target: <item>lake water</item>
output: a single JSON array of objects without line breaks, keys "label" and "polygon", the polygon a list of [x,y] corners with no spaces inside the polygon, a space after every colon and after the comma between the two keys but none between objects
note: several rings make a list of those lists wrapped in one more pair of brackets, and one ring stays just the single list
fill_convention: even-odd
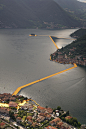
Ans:
[{"label": "lake water", "polygon": [[[56,43],[59,48],[68,44],[72,42],[71,37],[69,35],[77,29],[54,30],[46,30],[26,29],[0,29],[0,93],[13,93],[18,87],[26,84],[39,79],[58,72],[64,70],[68,68],[73,67],[73,65],[65,64],[67,65],[60,64],[49,60],[50,54],[56,51],[56,49],[54,45],[48,36],[29,37],[29,34],[34,33],[38,35],[48,35],[67,38],[71,38],[69,39],[60,39],[56,40]],[[57,75],[53,77],[38,83],[25,88],[18,93],[21,94],[25,96],[30,97],[33,99],[42,106],[48,106],[54,108],[58,107],[56,106],[61,106],[65,111],[69,110],[72,116],[77,117],[78,120],[82,123],[86,123],[86,68],[77,66],[78,67],[61,74]]]}]

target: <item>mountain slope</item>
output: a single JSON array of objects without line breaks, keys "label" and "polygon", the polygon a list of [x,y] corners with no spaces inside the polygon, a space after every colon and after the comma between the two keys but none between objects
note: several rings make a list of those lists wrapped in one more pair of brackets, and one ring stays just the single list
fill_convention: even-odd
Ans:
[{"label": "mountain slope", "polygon": [[82,28],[78,30],[71,34],[70,36],[73,37],[79,38],[85,35],[86,35],[86,29],[82,29]]},{"label": "mountain slope", "polygon": [[86,12],[86,3],[83,3],[76,0],[54,0],[55,2],[59,4],[62,8],[67,9],[71,11],[73,11],[77,13],[81,13],[82,11],[82,13],[85,12]]},{"label": "mountain slope", "polygon": [[83,3],[76,0],[53,0],[57,3],[66,11],[72,16],[76,19],[78,19],[82,24],[82,25],[86,27],[86,3]]},{"label": "mountain slope", "polygon": [[68,28],[73,27],[80,27],[81,25],[78,21],[74,19],[67,13],[57,4],[52,0],[0,0],[0,28],[32,28],[37,28],[35,27],[42,28],[57,28],[64,27]]}]

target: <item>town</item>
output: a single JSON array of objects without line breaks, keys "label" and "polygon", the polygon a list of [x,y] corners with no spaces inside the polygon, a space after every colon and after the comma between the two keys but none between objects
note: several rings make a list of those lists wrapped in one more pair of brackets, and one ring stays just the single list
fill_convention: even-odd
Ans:
[{"label": "town", "polygon": [[81,55],[75,55],[74,57],[74,53],[76,49],[74,46],[72,49],[68,49],[68,51],[66,51],[62,50],[63,48],[61,50],[60,52],[59,49],[57,51],[50,55],[50,60],[63,64],[73,64],[74,63],[78,65],[86,66],[86,58]]},{"label": "town", "polygon": [[16,95],[17,96],[13,95],[13,96],[9,93],[2,93],[4,94],[0,94],[0,129],[13,129],[11,128],[17,129],[21,129],[25,128],[30,129],[63,129],[74,129],[78,128],[85,129],[86,127],[86,125],[81,125],[80,122],[77,121],[77,118],[71,116],[69,112],[70,111],[66,111],[62,110],[60,106],[59,106],[55,109],[53,109],[47,106],[46,107],[42,107],[30,98],[29,100],[27,97]]}]

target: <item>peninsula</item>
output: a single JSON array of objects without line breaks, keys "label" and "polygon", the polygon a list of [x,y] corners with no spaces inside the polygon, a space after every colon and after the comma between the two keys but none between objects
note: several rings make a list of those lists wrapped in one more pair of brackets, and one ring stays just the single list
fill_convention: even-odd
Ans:
[{"label": "peninsula", "polygon": [[[62,47],[62,48],[57,50],[57,51],[50,55],[50,60],[58,62],[64,64],[71,64],[76,63],[78,65],[86,66],[86,34],[86,29],[84,30],[80,29],[80,31],[79,29],[77,33],[76,31],[73,35],[72,33],[73,37],[77,37],[77,40],[74,41],[70,44],[64,47]],[[82,31],[84,31],[83,34],[85,34],[85,35],[81,36],[82,34]]]}]

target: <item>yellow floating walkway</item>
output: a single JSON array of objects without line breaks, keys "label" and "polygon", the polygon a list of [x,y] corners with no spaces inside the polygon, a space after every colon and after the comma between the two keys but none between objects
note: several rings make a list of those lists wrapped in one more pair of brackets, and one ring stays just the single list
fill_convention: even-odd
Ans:
[{"label": "yellow floating walkway", "polygon": [[[54,76],[67,71],[77,67],[77,65],[75,64],[73,65],[75,66],[62,71],[56,73],[48,76],[40,79],[32,82],[24,85],[17,88],[12,95],[17,95],[21,89],[25,88],[26,87],[34,84],[42,81]],[[52,41],[56,47],[58,49],[59,49],[55,42],[54,41],[51,36],[47,35],[34,35],[37,36],[49,36]],[[29,36],[31,36],[30,34]]]},{"label": "yellow floating walkway", "polygon": [[32,82],[19,87],[18,87],[12,95],[14,95],[18,94],[18,92],[22,89],[26,87],[34,84],[42,81],[54,76],[67,71],[77,67],[76,63],[75,65],[74,63],[74,67],[69,68],[65,70],[59,72],[48,76],[40,79]]},{"label": "yellow floating walkway", "polygon": [[[75,40],[77,39],[66,38],[62,37],[52,36],[58,38],[59,39],[67,39],[71,40]],[[48,35],[31,35],[31,34],[28,36],[47,36],[52,37]]]},{"label": "yellow floating walkway", "polygon": [[52,41],[56,47],[58,49],[59,49],[55,42],[54,41],[51,36],[49,36]]}]

